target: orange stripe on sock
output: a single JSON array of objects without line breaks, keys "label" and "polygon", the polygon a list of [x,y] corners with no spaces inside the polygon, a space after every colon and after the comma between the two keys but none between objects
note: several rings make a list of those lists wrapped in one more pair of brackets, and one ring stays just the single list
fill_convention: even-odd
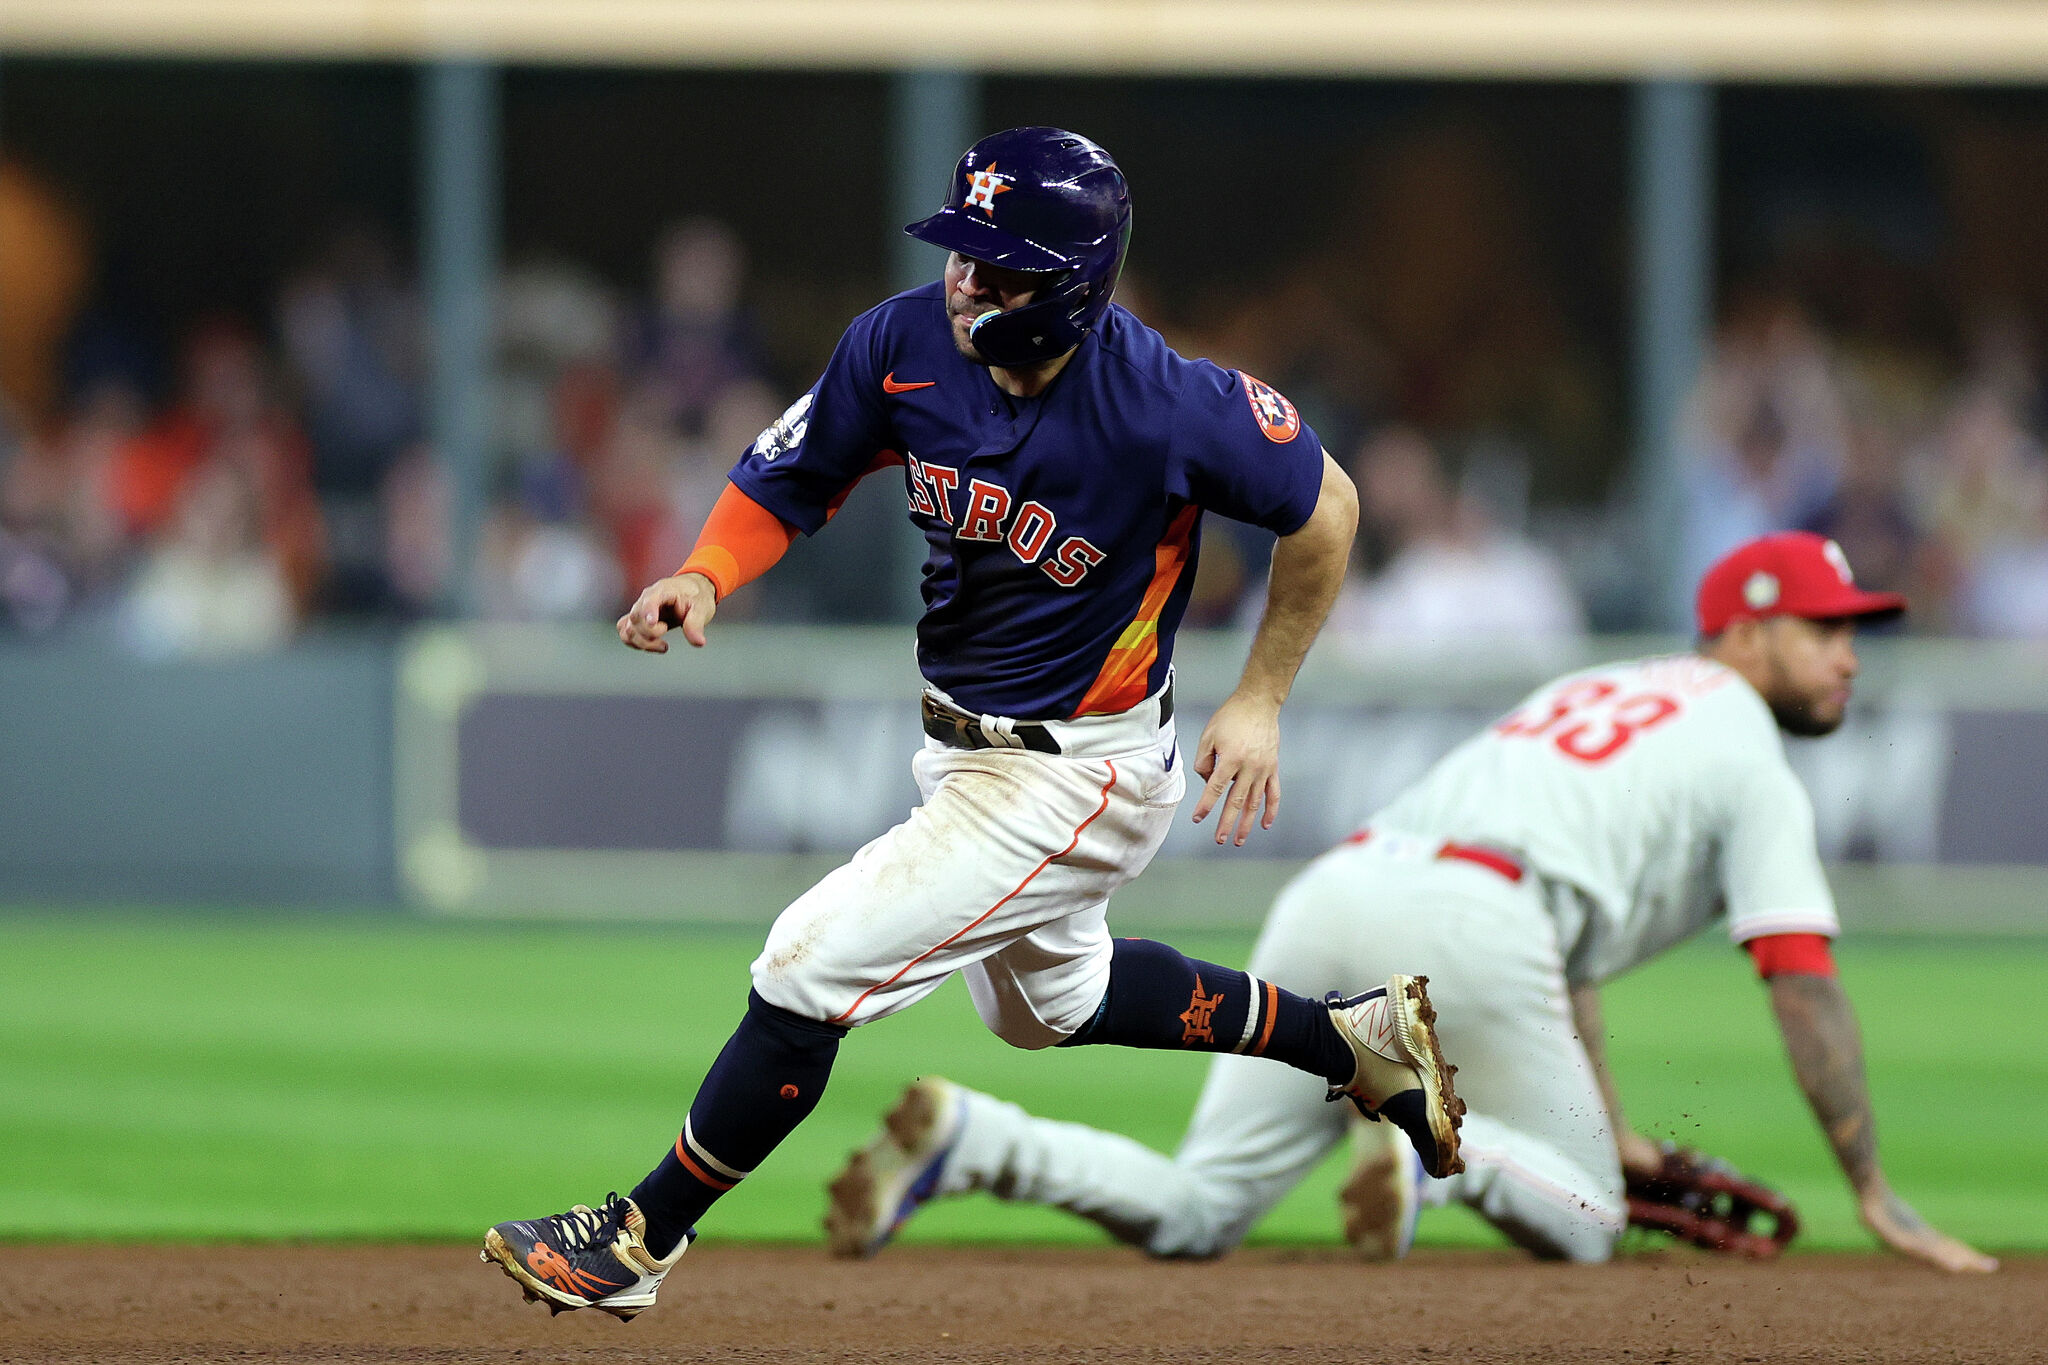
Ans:
[{"label": "orange stripe on sock", "polygon": [[913,967],[955,942],[984,922],[1010,900],[1021,894],[1025,887],[1051,863],[1073,851],[1083,833],[1107,808],[1110,792],[1118,779],[1117,771],[1113,762],[1106,764],[1110,776],[1102,788],[1098,807],[1081,822],[1064,848],[1046,857],[1009,893],[967,925],[930,949],[912,959],[886,980],[866,989],[847,1010],[826,1022],[840,1025],[853,1015],[864,1001],[876,991],[892,985]]},{"label": "orange stripe on sock", "polygon": [[721,1192],[730,1191],[737,1182],[728,1181],[718,1178],[699,1164],[688,1150],[684,1139],[679,1135],[675,1147],[675,1152],[679,1160],[693,1176],[712,1188]]},{"label": "orange stripe on sock", "polygon": [[1277,988],[1270,982],[1264,982],[1264,1006],[1265,1014],[1259,1038],[1251,1050],[1251,1055],[1263,1056],[1272,1035],[1277,1015]]}]

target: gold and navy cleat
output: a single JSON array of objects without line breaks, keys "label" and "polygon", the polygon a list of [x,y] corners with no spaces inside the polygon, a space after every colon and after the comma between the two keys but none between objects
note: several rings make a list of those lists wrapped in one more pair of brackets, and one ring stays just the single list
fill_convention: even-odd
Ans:
[{"label": "gold and navy cleat", "polygon": [[598,1210],[579,1205],[559,1215],[500,1223],[486,1231],[480,1260],[494,1262],[519,1285],[527,1302],[545,1302],[552,1315],[581,1308],[595,1308],[627,1321],[654,1304],[661,1281],[689,1247],[695,1233],[687,1234],[668,1257],[656,1259],[644,1244],[646,1221],[631,1199],[613,1193]]}]

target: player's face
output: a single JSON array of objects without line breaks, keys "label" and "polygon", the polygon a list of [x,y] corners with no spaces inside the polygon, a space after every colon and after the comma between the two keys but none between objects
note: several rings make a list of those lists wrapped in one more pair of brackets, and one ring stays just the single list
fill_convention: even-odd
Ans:
[{"label": "player's face", "polygon": [[1030,302],[1044,276],[1007,269],[951,253],[945,270],[946,306],[956,346],[963,356],[979,363],[984,359],[972,345],[969,334],[974,320],[993,309],[1009,312]]},{"label": "player's face", "polygon": [[1816,737],[1832,733],[1843,721],[1859,666],[1854,647],[1855,622],[1848,620],[1809,620],[1782,615],[1761,623],[1760,632],[1767,685],[1760,689],[1781,728],[1794,735]]}]

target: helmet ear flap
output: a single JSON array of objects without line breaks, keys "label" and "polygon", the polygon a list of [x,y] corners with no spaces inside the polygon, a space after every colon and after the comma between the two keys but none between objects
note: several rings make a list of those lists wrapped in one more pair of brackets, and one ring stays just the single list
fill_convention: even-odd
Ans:
[{"label": "helmet ear flap", "polygon": [[987,363],[1003,367],[1025,367],[1054,359],[1077,347],[1094,325],[1106,305],[1094,306],[1098,295],[1096,278],[1074,271],[1042,298],[1008,312],[985,312],[970,328],[970,339]]},{"label": "helmet ear flap", "polygon": [[1086,329],[1074,325],[1067,302],[1056,298],[1036,302],[1011,311],[985,313],[970,327],[970,340],[987,364],[1008,368],[1029,366],[1052,360],[1072,350],[1086,336]]}]

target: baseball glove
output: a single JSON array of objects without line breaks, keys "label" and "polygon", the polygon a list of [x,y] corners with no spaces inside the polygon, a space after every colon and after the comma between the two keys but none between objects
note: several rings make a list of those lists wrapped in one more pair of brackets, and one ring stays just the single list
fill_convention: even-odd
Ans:
[{"label": "baseball glove", "polygon": [[1662,1145],[1662,1166],[1651,1176],[1628,1175],[1626,1185],[1630,1226],[1663,1232],[1712,1251],[1758,1259],[1773,1258],[1796,1237],[1799,1225],[1793,1206],[1782,1195],[1742,1175],[1726,1162],[1667,1142]]}]

